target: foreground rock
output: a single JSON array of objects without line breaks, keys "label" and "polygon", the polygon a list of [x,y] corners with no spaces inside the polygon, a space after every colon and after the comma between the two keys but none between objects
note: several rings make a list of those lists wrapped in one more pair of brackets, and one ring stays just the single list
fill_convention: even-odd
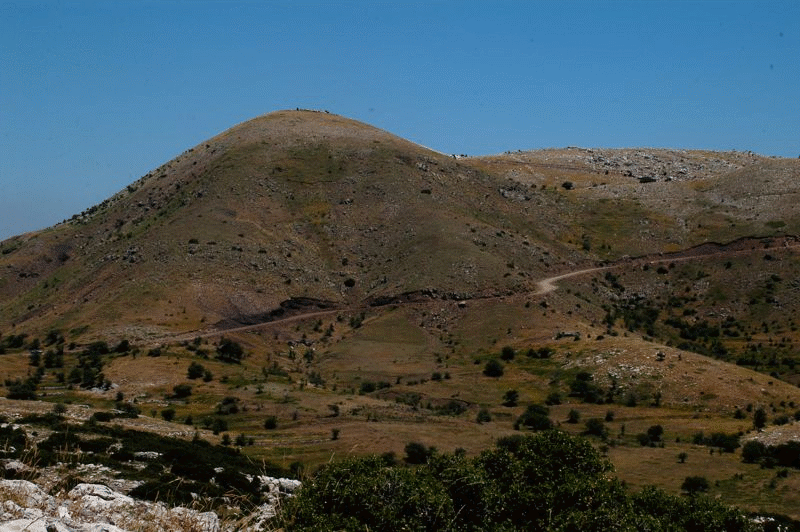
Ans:
[{"label": "foreground rock", "polygon": [[117,492],[102,484],[78,484],[62,497],[51,496],[29,481],[21,480],[0,480],[0,532],[91,532],[175,531],[193,531],[216,532],[226,530],[256,530],[275,514],[275,506],[281,497],[291,494],[300,484],[297,480],[265,478],[263,483],[271,488],[269,503],[263,505],[250,515],[238,518],[233,522],[222,522],[215,512],[201,512],[183,507],[168,508],[164,504],[137,500]]}]

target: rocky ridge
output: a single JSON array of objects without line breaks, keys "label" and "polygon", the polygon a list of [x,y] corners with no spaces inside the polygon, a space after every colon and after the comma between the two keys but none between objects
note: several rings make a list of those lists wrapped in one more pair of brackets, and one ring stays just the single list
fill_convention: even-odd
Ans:
[{"label": "rocky ridge", "polygon": [[231,511],[235,518],[221,518],[214,512],[181,507],[169,508],[162,503],[137,500],[102,484],[80,483],[67,492],[52,496],[37,485],[27,480],[0,480],[0,497],[3,501],[0,507],[0,532],[99,532],[155,531],[160,530],[218,532],[232,530],[261,530],[264,522],[275,515],[275,509],[281,498],[291,495],[300,485],[299,481],[281,478],[260,477],[261,485],[268,488],[267,502],[252,512],[244,516]]}]

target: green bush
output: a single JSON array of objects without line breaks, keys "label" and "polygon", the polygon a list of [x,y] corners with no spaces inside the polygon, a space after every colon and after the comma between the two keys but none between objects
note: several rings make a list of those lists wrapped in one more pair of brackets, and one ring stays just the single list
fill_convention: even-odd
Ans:
[{"label": "green bush", "polygon": [[504,346],[501,351],[500,358],[504,361],[510,361],[514,359],[516,355],[514,348],[510,346]]},{"label": "green bush", "polygon": [[549,409],[545,406],[533,404],[528,406],[525,412],[519,417],[515,423],[515,428],[520,429],[518,428],[524,427],[533,430],[545,430],[553,428],[553,424],[549,417]]},{"label": "green bush", "polygon": [[567,423],[576,424],[577,424],[580,419],[580,414],[577,410],[573,409],[571,409],[568,413],[567,419]]},{"label": "green bush", "polygon": [[[635,495],[629,495],[620,482],[609,476],[611,467],[586,440],[555,431],[548,431],[531,435],[503,438],[495,449],[485,451],[472,460],[461,454],[432,454],[414,468],[393,466],[381,457],[351,458],[342,462],[328,464],[306,481],[296,495],[287,502],[275,528],[303,531],[363,530],[400,531],[463,531],[578,530],[588,532],[614,530],[706,530],[746,531],[756,529],[742,514],[703,497],[684,498],[672,496],[653,488],[647,488]],[[420,452],[428,450],[418,444]]]},{"label": "green bush", "polygon": [[603,439],[608,438],[609,431],[602,420],[598,418],[592,418],[587,420],[585,426],[586,427],[585,434],[590,435],[597,436]]},{"label": "green bush", "polygon": [[173,397],[178,398],[185,398],[190,396],[192,392],[192,387],[188,384],[181,384],[173,386]]},{"label": "green bush", "polygon": [[235,414],[239,412],[239,407],[238,405],[239,399],[235,397],[229,396],[224,398],[216,407],[216,413],[220,415],[228,415]]},{"label": "green bush", "polygon": [[556,405],[560,405],[562,402],[561,394],[556,391],[549,393],[544,403],[549,406]]},{"label": "green bush", "polygon": [[699,476],[690,476],[685,478],[685,479],[681,486],[681,489],[686,492],[690,495],[695,495],[701,492],[708,491],[709,487],[708,481],[705,477]]},{"label": "green bush", "polygon": [[509,390],[504,393],[502,404],[508,407],[512,407],[516,406],[519,398],[519,394],[517,390]]},{"label": "green bush", "polygon": [[489,377],[499,377],[503,375],[504,371],[503,365],[499,361],[492,359],[487,362],[483,370],[483,374]]},{"label": "green bush", "polygon": [[220,342],[216,350],[218,358],[223,361],[233,363],[240,363],[244,355],[244,351],[241,345],[234,341],[223,337]]},{"label": "green bush", "polygon": [[763,456],[767,455],[767,448],[761,441],[751,440],[744,444],[742,451],[742,458],[745,463],[757,463]]},{"label": "green bush", "polygon": [[203,377],[205,370],[204,366],[196,362],[192,362],[189,366],[187,370],[187,379],[197,379]]},{"label": "green bush", "polygon": [[6,383],[8,390],[6,397],[9,399],[24,400],[36,400],[37,396],[36,394],[37,386],[33,380],[29,379],[22,381],[18,379],[10,383]]},{"label": "green bush", "polygon": [[405,447],[405,451],[406,455],[405,459],[406,463],[413,464],[424,464],[433,453],[433,449],[427,447],[423,444],[418,442],[410,442]]}]

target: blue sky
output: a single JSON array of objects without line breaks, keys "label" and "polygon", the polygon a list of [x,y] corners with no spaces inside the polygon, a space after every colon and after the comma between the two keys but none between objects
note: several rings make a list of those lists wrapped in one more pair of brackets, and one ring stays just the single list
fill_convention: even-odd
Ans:
[{"label": "blue sky", "polygon": [[488,154],[512,150],[565,146],[608,147],[636,146],[750,150],[766,155],[800,156],[800,1],[714,2],[377,1],[107,1],[13,2],[0,0],[0,239],[53,224],[98,203],[170,158],[235,124],[273,110],[298,107],[323,109],[361,120],[445,153]]}]

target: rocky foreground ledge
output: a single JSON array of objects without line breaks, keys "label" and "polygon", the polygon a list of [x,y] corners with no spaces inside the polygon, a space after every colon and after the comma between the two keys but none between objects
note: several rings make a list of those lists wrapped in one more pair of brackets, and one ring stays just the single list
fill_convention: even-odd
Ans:
[{"label": "rocky foreground ledge", "polygon": [[297,480],[260,477],[261,485],[269,488],[267,502],[253,512],[244,516],[234,513],[234,517],[221,519],[216,513],[208,511],[203,512],[183,507],[170,508],[163,504],[137,500],[113,490],[103,484],[78,484],[63,496],[51,496],[34,483],[24,480],[0,480],[0,532],[123,532],[176,531],[221,532],[232,530],[253,531],[263,529],[264,522],[274,516],[276,507],[282,497],[289,496],[301,485]]}]

